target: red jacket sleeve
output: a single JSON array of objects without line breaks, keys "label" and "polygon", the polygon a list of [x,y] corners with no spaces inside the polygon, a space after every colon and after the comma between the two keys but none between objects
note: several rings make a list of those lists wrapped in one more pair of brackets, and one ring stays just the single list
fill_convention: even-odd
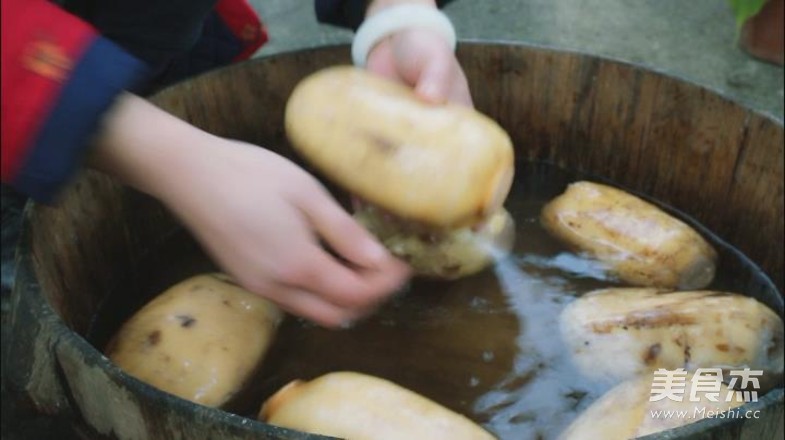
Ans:
[{"label": "red jacket sleeve", "polygon": [[145,74],[145,65],[109,41],[97,35],[92,27],[45,0],[2,0],[2,44],[1,63],[2,121],[0,149],[2,153],[2,182],[40,201],[50,201],[75,170],[101,118],[118,95],[142,79]]},{"label": "red jacket sleeve", "polygon": [[232,61],[241,61],[249,58],[263,45],[268,41],[268,35],[267,30],[260,20],[253,7],[249,4],[247,0],[219,0],[215,7],[215,11],[239,43],[240,49]]}]

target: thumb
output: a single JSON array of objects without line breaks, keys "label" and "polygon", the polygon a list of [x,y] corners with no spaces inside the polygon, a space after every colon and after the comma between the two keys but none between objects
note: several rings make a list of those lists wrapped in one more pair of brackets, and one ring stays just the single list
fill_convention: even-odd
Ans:
[{"label": "thumb", "polygon": [[431,31],[422,29],[407,29],[393,35],[391,39],[394,49],[392,54],[399,74],[404,82],[413,87],[416,94],[424,100],[436,104],[445,103],[449,98],[452,81],[452,51],[442,36]]},{"label": "thumb", "polygon": [[428,55],[426,59],[422,60],[421,69],[415,83],[415,93],[426,101],[435,104],[442,104],[448,102],[451,82],[451,60],[446,51],[436,49],[429,53],[425,52],[424,55]]}]

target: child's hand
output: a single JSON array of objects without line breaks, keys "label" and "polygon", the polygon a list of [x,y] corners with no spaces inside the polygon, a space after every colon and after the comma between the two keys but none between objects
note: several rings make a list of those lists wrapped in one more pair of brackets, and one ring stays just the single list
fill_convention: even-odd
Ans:
[{"label": "child's hand", "polygon": [[367,64],[368,70],[388,78],[399,81],[413,87],[418,95],[433,103],[453,102],[469,106],[473,105],[466,77],[451,48],[441,35],[432,31],[421,29],[404,29],[380,41],[369,53]]},{"label": "child's hand", "polygon": [[[243,287],[272,300],[288,311],[326,326],[340,326],[370,312],[406,281],[410,271],[405,264],[393,258],[369,233],[353,220],[314,178],[285,158],[259,147],[214,136],[192,126],[132,95],[123,95],[108,116],[90,161],[92,165],[161,200],[185,223],[223,270],[233,275]],[[334,257],[320,246],[320,239],[340,257]]]},{"label": "child's hand", "polygon": [[[316,179],[283,157],[253,145],[221,140],[225,145],[212,147],[213,155],[205,153],[203,167],[194,168],[198,173],[185,178],[181,190],[166,202],[199,238],[219,264],[227,270],[245,287],[272,300],[288,311],[326,326],[338,326],[356,319],[372,310],[407,279],[408,269],[403,263],[395,259],[332,198]],[[334,257],[319,245],[320,239],[347,263]]]}]

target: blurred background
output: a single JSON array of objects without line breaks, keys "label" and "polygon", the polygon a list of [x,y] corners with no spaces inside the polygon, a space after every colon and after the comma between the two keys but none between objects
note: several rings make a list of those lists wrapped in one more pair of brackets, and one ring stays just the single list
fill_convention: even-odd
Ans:
[{"label": "blurred background", "polygon": [[[783,120],[783,67],[758,61],[737,47],[735,17],[728,0],[455,0],[443,9],[453,21],[460,39],[475,40],[514,41],[597,55],[640,65],[708,87],[734,100]],[[329,44],[350,43],[352,32],[317,23],[311,0],[249,0],[257,9],[268,27],[270,41],[258,52],[258,56]]]}]

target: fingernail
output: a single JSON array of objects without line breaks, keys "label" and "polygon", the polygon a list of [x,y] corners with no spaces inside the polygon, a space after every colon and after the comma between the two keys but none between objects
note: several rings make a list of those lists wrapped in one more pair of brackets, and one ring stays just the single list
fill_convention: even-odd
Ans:
[{"label": "fingernail", "polygon": [[436,103],[443,101],[442,97],[440,96],[440,92],[438,84],[431,82],[422,83],[418,88],[419,95],[428,101]]},{"label": "fingernail", "polygon": [[383,261],[387,257],[388,253],[386,249],[382,245],[375,242],[371,242],[366,248],[366,255],[370,263],[377,263]]}]

